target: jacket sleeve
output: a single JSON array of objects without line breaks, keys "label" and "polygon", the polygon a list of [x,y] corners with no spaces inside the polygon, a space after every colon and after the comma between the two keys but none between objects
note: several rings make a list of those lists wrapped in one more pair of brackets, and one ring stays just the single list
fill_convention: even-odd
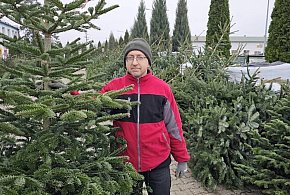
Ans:
[{"label": "jacket sleeve", "polygon": [[183,135],[181,119],[177,104],[176,103],[175,99],[171,90],[170,88],[168,93],[167,100],[167,101],[164,107],[164,120],[170,139],[171,153],[176,161],[179,162],[187,162],[190,158],[186,147],[186,143]]}]

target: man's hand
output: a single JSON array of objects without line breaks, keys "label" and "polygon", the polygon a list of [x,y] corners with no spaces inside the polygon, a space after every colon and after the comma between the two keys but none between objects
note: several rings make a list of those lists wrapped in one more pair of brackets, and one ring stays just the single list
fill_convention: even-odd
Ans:
[{"label": "man's hand", "polygon": [[187,170],[187,162],[179,162],[177,165],[176,171],[175,174],[176,177],[180,177],[184,176],[184,175]]}]

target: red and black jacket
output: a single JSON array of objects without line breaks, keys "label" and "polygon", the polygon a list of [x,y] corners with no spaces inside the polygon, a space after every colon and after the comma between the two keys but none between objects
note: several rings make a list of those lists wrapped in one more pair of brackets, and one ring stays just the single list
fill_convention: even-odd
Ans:
[{"label": "red and black jacket", "polygon": [[142,172],[150,170],[156,167],[166,160],[171,153],[177,162],[185,162],[189,160],[189,157],[185,141],[183,136],[181,120],[177,105],[169,85],[162,80],[154,76],[150,73],[138,79],[129,74],[119,78],[115,78],[103,87],[100,92],[104,93],[108,91],[121,89],[129,85],[134,84],[133,90],[131,90],[119,96],[118,98],[133,101],[139,101],[141,104],[132,108],[130,115],[130,117],[119,120],[113,122],[114,126],[120,127],[121,130],[117,131],[117,136],[123,137],[127,142],[127,148],[124,155],[129,156],[129,160],[138,172]]}]

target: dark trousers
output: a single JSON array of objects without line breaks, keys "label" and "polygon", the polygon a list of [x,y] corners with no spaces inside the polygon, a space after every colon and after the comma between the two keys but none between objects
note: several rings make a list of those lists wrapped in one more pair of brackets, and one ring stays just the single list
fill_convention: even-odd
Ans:
[{"label": "dark trousers", "polygon": [[[149,195],[170,195],[171,182],[170,169],[170,165],[171,161],[170,156],[169,158],[156,168],[149,171],[144,172],[140,172],[144,177],[144,179],[147,189]],[[144,181],[140,182],[136,188],[136,189],[133,194],[136,195],[136,194],[140,194],[140,190],[143,186],[143,182]]]}]

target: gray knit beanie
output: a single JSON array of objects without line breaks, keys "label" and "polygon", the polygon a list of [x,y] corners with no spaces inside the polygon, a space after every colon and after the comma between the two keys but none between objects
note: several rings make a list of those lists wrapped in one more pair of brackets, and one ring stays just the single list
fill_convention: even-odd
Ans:
[{"label": "gray knit beanie", "polygon": [[141,38],[135,38],[127,44],[124,49],[124,64],[126,64],[126,57],[129,52],[133,50],[138,50],[144,53],[144,54],[147,58],[150,65],[151,67],[152,57],[151,49],[148,43],[145,39]]}]

